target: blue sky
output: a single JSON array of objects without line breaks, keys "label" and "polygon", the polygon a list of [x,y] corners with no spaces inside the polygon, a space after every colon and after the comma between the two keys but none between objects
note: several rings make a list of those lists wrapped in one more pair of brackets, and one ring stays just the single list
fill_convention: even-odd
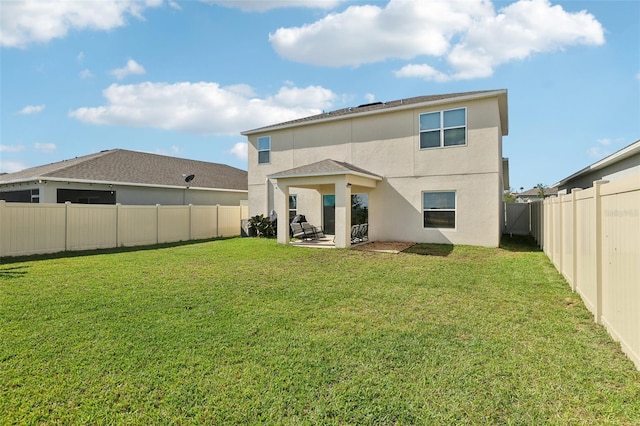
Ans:
[{"label": "blue sky", "polygon": [[541,183],[549,185],[640,138],[640,1],[561,1],[401,0],[379,1],[304,0],[258,1],[126,1],[26,1],[1,0],[0,57],[0,172],[9,172],[115,148],[120,148],[221,163],[247,169],[246,140],[239,132],[320,112],[376,101],[386,101],[422,95],[508,88],[510,133],[503,140],[504,155],[510,159],[511,186],[517,190]]}]

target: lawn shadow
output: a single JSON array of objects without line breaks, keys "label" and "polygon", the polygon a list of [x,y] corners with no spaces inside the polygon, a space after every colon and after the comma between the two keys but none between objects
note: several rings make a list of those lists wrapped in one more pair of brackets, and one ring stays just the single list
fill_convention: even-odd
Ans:
[{"label": "lawn shadow", "polygon": [[2,266],[0,269],[0,280],[9,279],[14,279],[22,277],[26,275],[28,271],[27,270],[28,266],[14,266],[6,267]]},{"label": "lawn shadow", "polygon": [[419,243],[418,243],[402,251],[402,253],[406,253],[415,254],[426,256],[433,256],[446,257],[450,255],[454,249],[454,245],[450,244]]},{"label": "lawn shadow", "polygon": [[501,239],[500,248],[508,251],[517,252],[537,252],[541,251],[541,249],[536,242],[534,238],[530,235],[513,235],[503,234]]},{"label": "lawn shadow", "polygon": [[4,257],[0,258],[0,265],[12,264],[32,261],[89,256],[104,254],[110,254],[132,252],[152,250],[190,245],[213,241],[219,241],[231,239],[239,237],[221,237],[217,238],[194,240],[149,245],[100,249],[77,251],[63,251],[54,253]]}]

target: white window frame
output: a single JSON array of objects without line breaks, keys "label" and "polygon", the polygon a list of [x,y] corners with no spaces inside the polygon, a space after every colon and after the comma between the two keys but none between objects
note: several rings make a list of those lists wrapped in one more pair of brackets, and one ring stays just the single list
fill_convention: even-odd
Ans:
[{"label": "white window frame", "polygon": [[[445,110],[420,113],[418,122],[419,132],[418,142],[420,150],[436,149],[443,148],[451,148],[467,146],[468,142],[467,121],[467,107],[461,107],[459,108],[454,108]],[[444,127],[444,116],[445,112],[454,111],[464,110],[464,124],[462,125]],[[464,144],[452,145],[445,145],[445,130],[459,129],[464,128]],[[421,116],[431,114],[435,114],[439,113],[440,125],[439,129],[434,128],[424,130],[420,128]],[[440,138],[440,142],[439,146],[427,147],[421,147],[421,133],[434,132],[439,130]]]},{"label": "white window frame", "polygon": [[[270,156],[271,148],[271,137],[269,136],[261,136],[257,138],[257,146],[256,144],[258,155],[258,164],[269,164],[271,155]],[[266,149],[260,149],[260,143],[261,139],[267,139],[268,141],[268,148]],[[260,161],[260,153],[263,152],[267,152],[268,154],[269,160],[267,161]]]},{"label": "white window frame", "polygon": [[[427,191],[421,191],[422,217],[422,223],[423,229],[432,229],[453,230],[457,230],[457,221],[458,217],[457,210],[458,205],[457,196],[457,191],[453,190],[431,190]],[[454,197],[454,206],[452,209],[448,208],[439,209],[435,208],[426,208],[424,204],[424,194],[431,194],[433,193],[453,193]],[[450,212],[454,212],[454,227],[447,227],[425,226],[424,219],[424,215],[427,211]]]}]

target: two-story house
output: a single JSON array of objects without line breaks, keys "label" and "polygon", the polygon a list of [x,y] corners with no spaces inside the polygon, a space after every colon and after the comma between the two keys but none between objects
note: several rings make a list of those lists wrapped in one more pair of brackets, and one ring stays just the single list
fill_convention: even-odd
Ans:
[{"label": "two-story house", "polygon": [[243,132],[249,141],[248,190],[249,215],[266,214],[274,209],[278,216],[278,243],[289,243],[289,217],[302,213],[310,223],[324,227],[325,233],[334,234],[335,247],[349,247],[351,224],[367,221],[370,241],[402,241],[499,246],[503,218],[502,195],[508,184],[503,170],[502,137],[508,134],[507,90],[491,90],[410,98],[389,102],[379,102],[334,111]]}]

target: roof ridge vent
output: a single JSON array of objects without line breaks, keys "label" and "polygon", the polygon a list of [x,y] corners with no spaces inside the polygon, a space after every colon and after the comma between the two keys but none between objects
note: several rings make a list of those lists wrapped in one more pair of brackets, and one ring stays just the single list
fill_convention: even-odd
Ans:
[{"label": "roof ridge vent", "polygon": [[373,106],[382,105],[383,103],[379,101],[377,102],[369,103],[360,105],[356,108],[360,108]]}]

